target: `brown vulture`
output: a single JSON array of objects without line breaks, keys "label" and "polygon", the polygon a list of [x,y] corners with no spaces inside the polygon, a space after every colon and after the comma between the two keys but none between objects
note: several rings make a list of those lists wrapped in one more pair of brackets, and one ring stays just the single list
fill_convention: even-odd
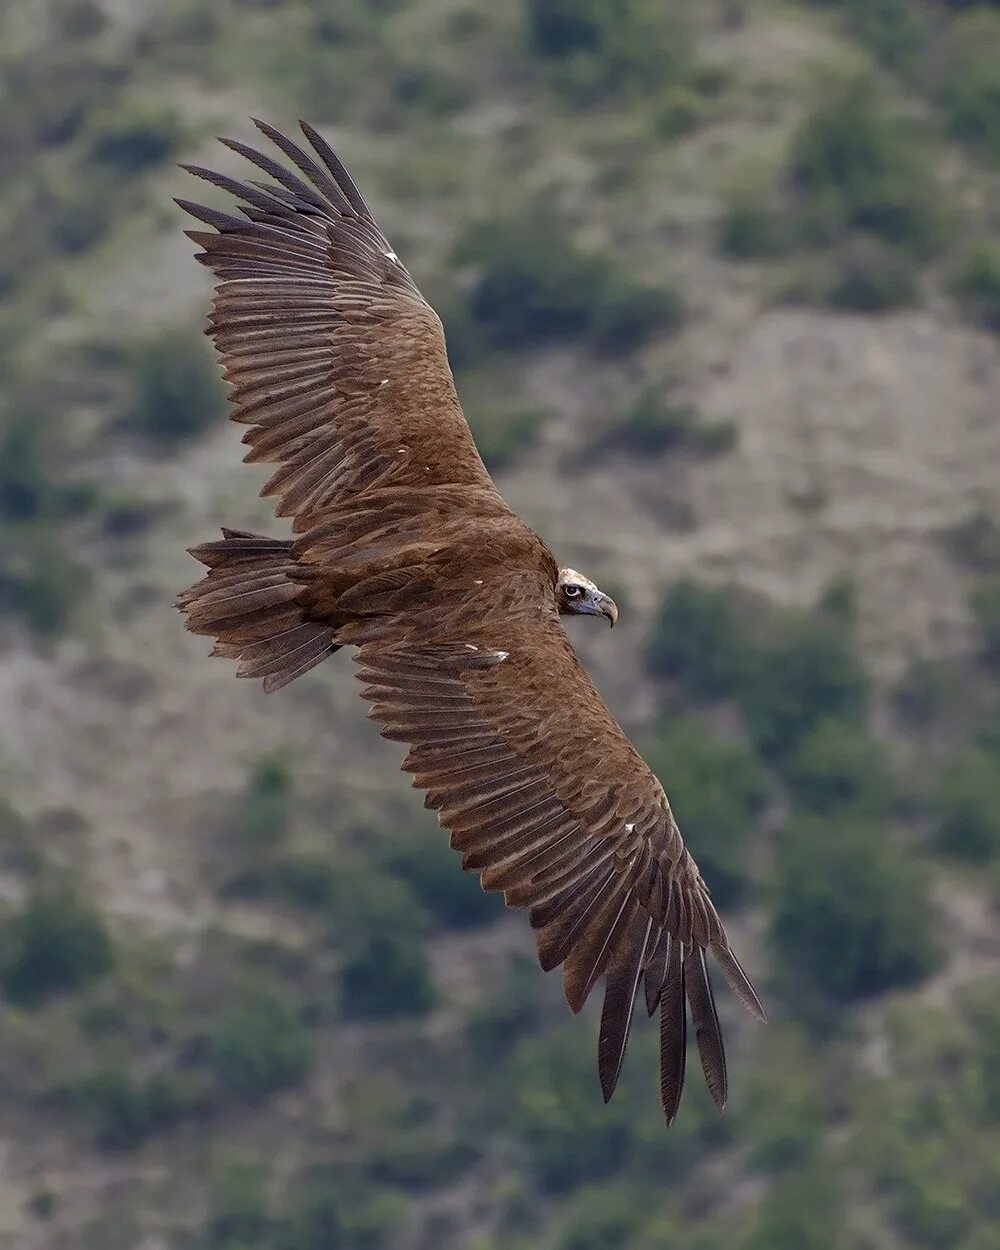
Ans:
[{"label": "brown vulture", "polygon": [[191,549],[209,572],[178,599],[190,630],[216,639],[213,653],[237,660],[239,677],[262,678],[266,692],[282,688],[343,646],[354,646],[366,697],[385,737],[410,744],[403,764],[485,890],[502,891],[507,905],[527,909],[543,970],[561,967],[571,1011],[578,1013],[599,980],[606,981],[599,1039],[599,1074],[605,1100],[616,1087],[640,983],[648,1011],[660,1013],[662,1106],[668,1123],[676,1116],[684,1077],[688,1007],[709,1091],[721,1107],[728,1090],[724,1051],[706,965],[709,950],[743,1006],[763,1020],[761,1004],[733,952],[700,872],[685,846],[662,787],[614,720],[572,650],[559,615],[618,616],[613,601],[582,575],[558,566],[547,546],[504,502],[484,466],[457,398],[440,321],[391,247],[341,161],[310,125],[301,123],[311,153],[260,121],[256,123],[287,159],[277,160],[237,141],[221,140],[273,181],[238,180],[195,166],[184,169],[237,197],[240,217],[182,200],[180,206],[211,229],[188,231],[217,280],[209,331],[232,389],[232,419],[246,425],[247,461],[277,464],[261,494],[277,496],[277,515],[291,517],[294,537],[283,540],[224,528],[223,538]]}]

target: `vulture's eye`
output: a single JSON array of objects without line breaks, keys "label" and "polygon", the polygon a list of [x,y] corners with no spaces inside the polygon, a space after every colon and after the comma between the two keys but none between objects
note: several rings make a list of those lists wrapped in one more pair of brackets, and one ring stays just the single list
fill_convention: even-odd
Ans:
[{"label": "vulture's eye", "polygon": [[581,586],[574,584],[567,584],[564,589],[564,593],[568,599],[574,599],[580,597],[583,593],[583,589]]}]

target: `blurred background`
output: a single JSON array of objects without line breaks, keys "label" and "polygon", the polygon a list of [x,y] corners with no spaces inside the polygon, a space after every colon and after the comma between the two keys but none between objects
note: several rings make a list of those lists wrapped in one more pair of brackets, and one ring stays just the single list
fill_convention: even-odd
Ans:
[{"label": "blurred background", "polygon": [[[722,1250],[996,1250],[1000,1245],[1000,258],[1000,6],[968,0],[510,0],[7,0],[0,20],[0,1188],[2,1250]],[[184,551],[225,524],[285,532],[255,495],[266,473],[243,465],[203,326],[210,294],[170,197],[204,195],[174,161],[241,167],[211,136],[252,139],[251,112],[285,127],[309,117],[340,150],[397,250],[443,317],[466,411],[502,491],[559,555],[617,596],[624,619],[613,635],[579,622],[572,635],[613,709],[657,769],[772,1018],[766,1029],[744,1019],[720,989],[731,1060],[731,1107],[718,1117],[694,1068],[676,1127],[665,1132],[657,1102],[655,1030],[638,1020],[621,1087],[605,1109],[596,1078],[597,1003],[571,1020],[557,978],[537,972],[529,927],[466,877],[369,723],[344,655],[270,699],[185,633],[171,599],[201,572]]]}]

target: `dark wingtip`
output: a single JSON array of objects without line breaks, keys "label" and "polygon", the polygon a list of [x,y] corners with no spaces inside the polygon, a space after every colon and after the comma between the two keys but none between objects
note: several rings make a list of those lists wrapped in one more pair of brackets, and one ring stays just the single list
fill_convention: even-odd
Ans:
[{"label": "dark wingtip", "polygon": [[718,942],[713,942],[710,948],[730,989],[748,1012],[762,1023],[767,1023],[767,1015],[749,978],[736,957],[728,946]]}]

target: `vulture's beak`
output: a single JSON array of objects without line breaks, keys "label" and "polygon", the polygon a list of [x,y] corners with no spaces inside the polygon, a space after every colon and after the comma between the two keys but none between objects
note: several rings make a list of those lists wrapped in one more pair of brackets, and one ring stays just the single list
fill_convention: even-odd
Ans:
[{"label": "vulture's beak", "polygon": [[608,619],[610,627],[613,628],[618,619],[619,611],[615,601],[609,596],[600,591],[595,591],[593,595],[593,601],[596,612],[604,616]]}]

